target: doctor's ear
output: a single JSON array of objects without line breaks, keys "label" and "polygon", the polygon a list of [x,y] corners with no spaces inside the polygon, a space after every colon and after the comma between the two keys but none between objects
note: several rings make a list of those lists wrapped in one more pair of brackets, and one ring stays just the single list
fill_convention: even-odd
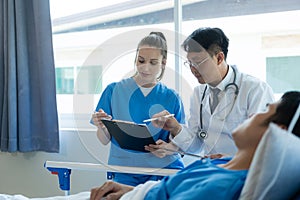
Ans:
[{"label": "doctor's ear", "polygon": [[219,65],[222,61],[223,63],[223,61],[225,57],[224,53],[221,51],[219,53],[218,52],[216,56],[217,60],[217,64]]}]

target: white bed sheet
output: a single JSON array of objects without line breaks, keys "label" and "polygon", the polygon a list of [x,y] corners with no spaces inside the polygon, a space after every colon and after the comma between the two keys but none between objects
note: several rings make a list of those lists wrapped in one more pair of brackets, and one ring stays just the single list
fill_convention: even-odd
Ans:
[{"label": "white bed sheet", "polygon": [[[75,194],[67,196],[58,196],[39,198],[29,198],[25,196],[18,194],[19,195],[14,195],[0,194],[0,200],[89,200],[90,194],[90,192],[88,191],[86,192],[82,192]],[[148,182],[144,184],[140,184],[139,186],[135,187],[135,189],[128,193],[123,196],[122,196],[121,200],[135,200],[144,199],[145,196],[148,191],[155,185],[159,183],[159,181],[148,181]]]},{"label": "white bed sheet", "polygon": [[90,192],[81,192],[76,194],[67,196],[57,196],[41,198],[29,198],[19,194],[18,195],[14,195],[0,194],[0,200],[89,200],[90,194]]}]

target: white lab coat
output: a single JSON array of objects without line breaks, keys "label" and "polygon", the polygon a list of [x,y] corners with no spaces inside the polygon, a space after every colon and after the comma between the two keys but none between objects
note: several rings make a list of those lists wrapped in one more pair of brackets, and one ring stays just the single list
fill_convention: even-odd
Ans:
[{"label": "white lab coat", "polygon": [[268,84],[252,76],[239,72],[236,68],[236,83],[239,88],[239,93],[235,100],[235,90],[233,86],[230,86],[225,92],[225,87],[228,83],[232,83],[234,78],[234,74],[231,66],[227,75],[223,81],[217,86],[222,89],[219,102],[213,114],[211,114],[209,103],[210,90],[208,86],[203,101],[202,115],[203,129],[207,131],[207,139],[202,139],[197,136],[200,129],[200,106],[202,97],[206,84],[195,87],[191,98],[190,109],[190,117],[188,121],[188,126],[183,125],[182,130],[176,137],[172,138],[173,142],[184,151],[191,153],[201,153],[207,154],[222,153],[230,155],[234,155],[237,150],[231,135],[232,131],[240,124],[247,119],[253,114],[262,111],[266,108],[266,104],[274,101],[273,91]]}]

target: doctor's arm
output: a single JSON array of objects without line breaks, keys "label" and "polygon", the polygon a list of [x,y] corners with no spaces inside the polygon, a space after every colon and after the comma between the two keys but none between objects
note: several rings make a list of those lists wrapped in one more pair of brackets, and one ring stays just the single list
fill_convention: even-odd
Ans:
[{"label": "doctor's arm", "polygon": [[[178,122],[174,117],[164,118],[163,116],[170,114],[166,111],[163,111],[152,116],[158,118],[157,120],[153,121],[152,122],[154,126],[162,128],[171,132],[170,139],[171,141],[168,143],[160,143],[156,145],[151,145],[153,151],[154,148],[159,149],[157,148],[161,148],[170,149],[176,151],[180,149],[184,151],[187,151],[191,153],[196,153],[200,152],[202,144],[204,144],[202,142],[197,136],[196,132],[197,126],[195,126],[192,128],[188,128],[184,125],[178,123]],[[172,154],[171,150],[170,152],[165,152],[167,156],[168,155]]]},{"label": "doctor's arm", "polygon": [[[152,116],[152,118],[156,118],[156,120],[152,121],[152,124],[156,127],[157,127],[161,128],[170,132],[170,134],[169,138],[171,138],[177,135],[180,131],[182,127],[181,126],[175,117],[171,115],[170,114],[167,110],[165,110]],[[156,144],[152,144],[145,146],[145,150],[149,151],[156,156],[160,158],[164,158],[166,156],[176,154],[179,149],[172,141],[166,142],[160,139],[156,141]]]},{"label": "doctor's arm", "polygon": [[192,95],[190,101],[190,107],[189,111],[190,115],[188,121],[188,125],[181,125],[181,130],[177,135],[170,139],[175,144],[182,150],[186,152],[193,153],[199,153],[202,149],[204,145],[203,146],[204,143],[202,139],[198,138],[197,134],[199,130],[200,116],[200,104],[203,91],[203,88],[199,87],[195,87]]},{"label": "doctor's arm", "polygon": [[[178,121],[177,121],[175,117],[169,115],[171,114],[166,110],[165,110],[153,115],[152,118],[156,118],[156,120],[153,120],[152,123],[155,127],[158,127],[163,129],[169,131],[172,136],[173,137],[174,137],[180,132],[182,128]],[[168,117],[163,117],[165,116],[170,116]]]}]

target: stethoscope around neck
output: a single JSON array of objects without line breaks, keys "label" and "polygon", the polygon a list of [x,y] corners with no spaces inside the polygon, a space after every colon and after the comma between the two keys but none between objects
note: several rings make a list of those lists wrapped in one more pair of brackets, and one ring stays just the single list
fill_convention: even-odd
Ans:
[{"label": "stethoscope around neck", "polygon": [[[206,84],[204,91],[202,95],[200,107],[200,131],[198,133],[198,137],[203,139],[207,138],[207,131],[204,130],[203,125],[203,118],[202,114],[203,106],[203,101],[208,87]],[[239,88],[237,84],[236,83],[236,70],[235,68],[231,66],[232,70],[233,68],[234,77],[233,82],[230,83],[225,86],[225,93],[229,87],[233,86],[235,90],[235,100],[239,92]],[[228,115],[230,113],[229,111]]]}]

